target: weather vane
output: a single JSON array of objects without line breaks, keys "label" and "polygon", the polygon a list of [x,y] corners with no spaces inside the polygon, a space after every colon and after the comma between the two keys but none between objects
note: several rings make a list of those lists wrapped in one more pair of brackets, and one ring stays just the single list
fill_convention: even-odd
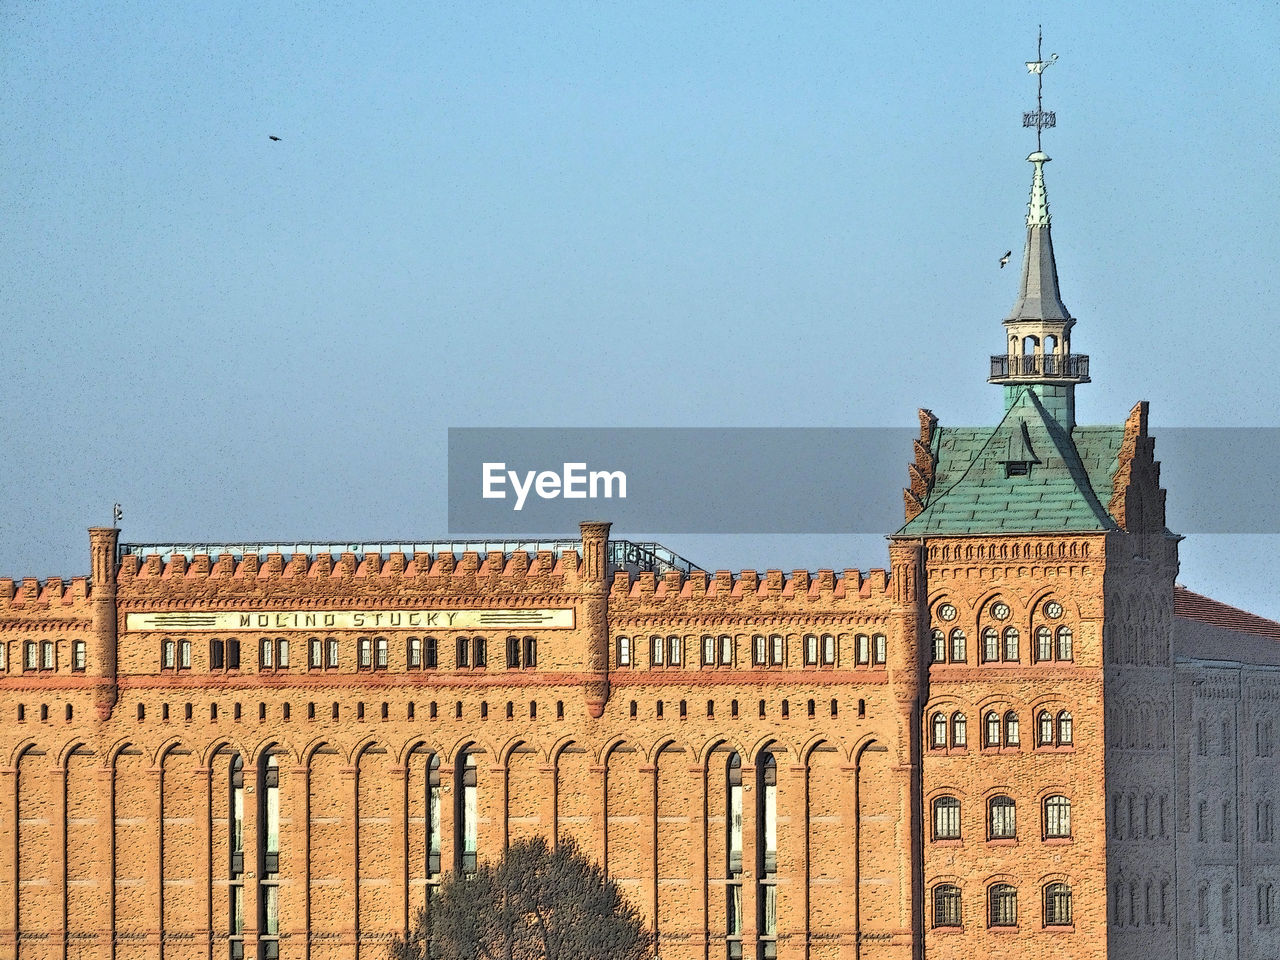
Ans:
[{"label": "weather vane", "polygon": [[1044,60],[1042,54],[1042,28],[1038,31],[1037,52],[1037,61],[1025,62],[1028,72],[1037,76],[1037,107],[1035,111],[1023,112],[1023,128],[1035,127],[1037,135],[1037,152],[1041,152],[1041,136],[1043,128],[1052,128],[1056,126],[1056,114],[1052,111],[1043,111],[1042,106],[1043,71],[1058,59],[1058,55],[1054,52],[1048,60]]}]

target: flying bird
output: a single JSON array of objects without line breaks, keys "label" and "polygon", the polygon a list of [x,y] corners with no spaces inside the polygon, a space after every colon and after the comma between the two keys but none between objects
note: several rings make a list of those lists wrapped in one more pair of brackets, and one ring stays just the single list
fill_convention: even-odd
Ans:
[{"label": "flying bird", "polygon": [[999,260],[999,266],[1003,269],[1007,265],[1010,260],[1012,251],[1008,250]]},{"label": "flying bird", "polygon": [[276,141],[277,142],[281,141],[281,138],[277,136],[273,135],[269,135],[269,139],[272,141]]}]

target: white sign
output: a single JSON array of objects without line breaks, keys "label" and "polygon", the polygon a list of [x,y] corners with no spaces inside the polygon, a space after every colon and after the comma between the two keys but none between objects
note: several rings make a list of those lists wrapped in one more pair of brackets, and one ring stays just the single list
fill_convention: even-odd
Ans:
[{"label": "white sign", "polygon": [[126,629],[130,631],[215,631],[260,630],[282,631],[297,630],[459,630],[570,629],[574,627],[574,609],[407,610],[409,609],[372,611],[354,610],[310,611],[184,611],[126,614]]}]

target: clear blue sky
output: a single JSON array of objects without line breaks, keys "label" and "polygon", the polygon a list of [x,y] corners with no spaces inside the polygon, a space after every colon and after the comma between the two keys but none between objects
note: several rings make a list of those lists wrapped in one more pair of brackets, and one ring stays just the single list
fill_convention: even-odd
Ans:
[{"label": "clear blue sky", "polygon": [[[1119,422],[1137,399],[1151,400],[1153,426],[1275,425],[1280,123],[1277,5],[731,3],[77,4],[8,1],[0,5],[0,423],[0,573],[16,577],[86,573],[87,526],[109,522],[112,501],[125,504],[125,540],[422,539],[445,536],[445,431],[450,425],[905,426],[927,405],[947,424],[994,423],[1001,403],[984,370],[1014,296],[1017,271],[996,269],[998,254],[1021,246],[1033,140],[1019,124],[1035,93],[1022,61],[1034,58],[1037,23],[1060,61],[1046,73],[1046,102],[1061,124],[1044,139],[1062,294],[1077,319],[1073,348],[1093,355],[1093,383],[1080,389],[1081,422]],[[617,536],[657,536],[706,567],[876,567],[887,559],[879,538],[715,538],[617,529]],[[1183,582],[1220,598],[1280,617],[1278,538],[1197,536],[1183,544]]]}]

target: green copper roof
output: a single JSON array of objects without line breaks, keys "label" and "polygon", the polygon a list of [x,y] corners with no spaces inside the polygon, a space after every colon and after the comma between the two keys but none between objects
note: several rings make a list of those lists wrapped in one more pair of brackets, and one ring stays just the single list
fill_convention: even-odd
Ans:
[{"label": "green copper roof", "polygon": [[[1106,531],[1117,528],[1106,509],[1124,426],[1077,427],[1069,434],[1047,411],[1031,390],[1023,390],[995,428],[937,428],[932,447],[936,460],[933,488],[921,513],[902,527],[899,534],[909,536]],[[1028,464],[1027,474],[1010,476],[1006,464],[1011,461]]]}]

